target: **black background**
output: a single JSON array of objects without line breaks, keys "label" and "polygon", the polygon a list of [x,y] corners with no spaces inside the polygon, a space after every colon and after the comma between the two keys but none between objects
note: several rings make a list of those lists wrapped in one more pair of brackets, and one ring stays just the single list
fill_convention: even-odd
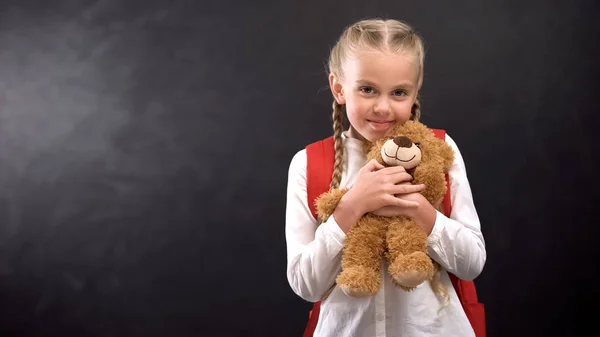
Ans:
[{"label": "black background", "polygon": [[0,1],[0,336],[301,336],[310,306],[294,295],[287,284],[284,232],[285,193],[288,165],[294,153],[310,142],[331,135],[330,104],[325,68],[328,52],[345,25],[364,17],[380,16],[405,20],[416,27],[426,41],[427,53],[422,101],[424,123],[445,129],[457,141],[464,156],[487,245],[487,266],[477,281],[480,299],[486,304],[489,336],[599,336],[593,311],[597,312],[598,217],[592,208],[598,204],[598,140],[593,134],[600,101],[597,94],[600,71],[596,1],[323,1],[74,1],[20,1]]}]

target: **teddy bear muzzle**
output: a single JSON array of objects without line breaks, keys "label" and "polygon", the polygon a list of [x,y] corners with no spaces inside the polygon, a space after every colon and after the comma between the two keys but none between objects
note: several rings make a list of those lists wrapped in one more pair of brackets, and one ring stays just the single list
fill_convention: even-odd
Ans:
[{"label": "teddy bear muzzle", "polygon": [[381,155],[384,162],[390,166],[401,166],[408,170],[417,166],[421,161],[421,150],[411,139],[405,136],[399,136],[388,140],[384,143],[381,149]]}]

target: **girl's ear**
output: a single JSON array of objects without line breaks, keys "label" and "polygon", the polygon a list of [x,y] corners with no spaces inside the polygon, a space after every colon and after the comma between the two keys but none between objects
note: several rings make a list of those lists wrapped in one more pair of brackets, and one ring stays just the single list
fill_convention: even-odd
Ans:
[{"label": "girl's ear", "polygon": [[330,73],[329,78],[329,82],[332,94],[337,102],[337,103],[341,105],[346,103],[343,91],[343,89],[342,85],[336,75]]}]

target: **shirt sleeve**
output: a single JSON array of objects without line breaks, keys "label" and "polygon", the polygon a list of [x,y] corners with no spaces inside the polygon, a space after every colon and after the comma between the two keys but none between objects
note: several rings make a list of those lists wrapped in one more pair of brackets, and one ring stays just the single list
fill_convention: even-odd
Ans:
[{"label": "shirt sleeve", "polygon": [[316,302],[334,285],[336,276],[341,270],[341,256],[345,235],[332,216],[325,222],[319,225],[308,207],[306,179],[306,152],[303,148],[292,158],[289,169],[288,176],[285,229],[287,254],[287,279],[294,293],[307,301]]},{"label": "shirt sleeve", "polygon": [[482,272],[486,259],[486,249],[479,219],[474,203],[473,198],[466,171],[465,163],[456,143],[452,138],[446,135],[446,142],[453,148],[455,155],[455,160],[449,172],[449,177],[451,192],[452,211],[449,218],[438,211],[433,229],[428,240],[428,251],[430,256],[449,272],[464,280],[473,280]]}]

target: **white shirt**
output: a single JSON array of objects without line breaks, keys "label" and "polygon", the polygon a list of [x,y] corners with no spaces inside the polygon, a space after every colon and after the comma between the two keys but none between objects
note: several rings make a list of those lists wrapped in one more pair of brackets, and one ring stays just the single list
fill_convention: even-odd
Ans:
[{"label": "white shirt", "polygon": [[[466,172],[464,161],[455,142],[446,134],[446,142],[455,150],[455,161],[449,172],[451,187],[452,212],[449,218],[438,212],[433,229],[428,239],[428,254],[443,267],[441,278],[449,290],[450,304],[439,312],[444,303],[426,281],[411,292],[405,292],[392,284],[386,268],[382,268],[383,277],[382,288],[376,296],[359,299],[348,297],[336,286],[326,299],[322,301],[315,337],[416,337],[423,336],[464,337],[475,336],[446,271],[450,272],[465,280],[472,280],[480,274],[486,261],[486,249]],[[306,178],[306,151],[302,148],[292,159],[289,168],[286,217],[287,269],[288,282],[295,293],[306,301],[317,302],[330,289],[341,270],[341,253],[346,235],[332,217],[320,225],[310,212],[307,201]],[[346,171],[342,175],[340,187],[352,185],[360,168],[367,163],[359,140],[344,137]]]}]

